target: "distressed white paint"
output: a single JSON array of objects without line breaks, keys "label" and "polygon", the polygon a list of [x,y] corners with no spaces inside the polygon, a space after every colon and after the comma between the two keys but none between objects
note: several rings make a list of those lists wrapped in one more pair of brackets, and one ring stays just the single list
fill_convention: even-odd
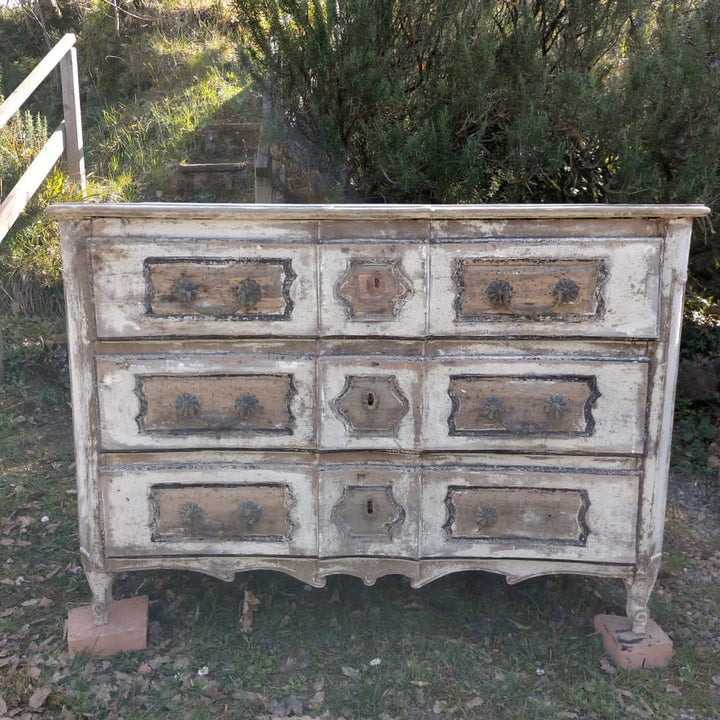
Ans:
[{"label": "distressed white paint", "polygon": [[[99,479],[103,498],[103,516],[105,532],[106,552],[110,557],[126,557],[152,555],[317,555],[317,539],[314,468],[310,466],[273,466],[249,464],[215,464],[198,462],[194,464],[139,466],[100,467]],[[287,486],[294,501],[288,509],[292,525],[292,533],[288,541],[248,540],[152,541],[152,510],[150,497],[153,487],[173,486],[178,484],[227,485],[252,485],[265,484],[282,487]]]},{"label": "distressed white paint", "polygon": [[[331,465],[321,467],[319,471],[318,504],[319,556],[324,557],[351,556],[398,557],[417,558],[420,506],[420,490],[419,469],[415,467],[395,467],[369,468],[364,465]],[[333,519],[333,509],[342,499],[346,487],[366,487],[381,488],[391,486],[392,496],[404,510],[402,521],[396,524],[386,539],[350,537]],[[382,496],[382,492],[378,491],[378,496]]]},{"label": "distressed white paint", "polygon": [[[423,446],[430,450],[482,451],[503,450],[516,451],[639,454],[644,451],[646,400],[649,364],[646,360],[592,359],[570,359],[562,356],[510,357],[485,357],[478,346],[477,356],[440,361],[427,360],[423,402]],[[471,436],[450,434],[448,419],[453,411],[449,389],[451,375],[505,376],[509,378],[524,377],[584,376],[596,379],[599,396],[590,407],[595,424],[592,434],[567,436],[513,433],[499,435],[485,434]]]},{"label": "distressed white paint", "polygon": [[[372,337],[381,336],[416,337],[425,335],[426,325],[425,311],[426,299],[427,248],[423,245],[404,243],[383,244],[358,242],[351,245],[322,245],[319,250],[319,278],[321,294],[320,301],[321,316],[320,320],[321,334],[327,336],[359,336]],[[398,268],[410,285],[408,295],[398,303],[394,317],[369,321],[359,316],[352,316],[337,294],[336,285],[346,274],[352,261],[399,261]]]},{"label": "distressed white paint", "polygon": [[[166,355],[133,356],[129,355],[101,356],[96,357],[98,383],[99,427],[101,444],[104,451],[200,448],[313,448],[315,441],[315,380],[314,363],[306,359],[283,356],[262,356],[233,353],[222,354],[200,353],[189,355],[175,353]],[[142,431],[137,421],[141,413],[141,399],[135,391],[138,376],[164,376],[202,378],[202,374],[213,375],[236,373],[251,375],[290,374],[296,391],[289,402],[295,420],[292,434],[276,434],[245,432],[236,432],[231,429],[214,432],[193,432],[188,430],[179,435]]]},{"label": "distressed white paint", "polygon": [[[319,407],[319,443],[322,450],[373,449],[402,450],[418,448],[418,439],[420,435],[422,366],[420,361],[406,358],[381,357],[360,359],[331,356],[318,359]],[[352,377],[369,377],[394,378],[397,387],[407,401],[408,409],[399,422],[396,432],[372,433],[354,432],[335,409],[334,404],[345,388],[347,379]],[[383,398],[379,397],[378,402],[383,404]]]},{"label": "distressed white paint", "polygon": [[[150,204],[59,206],[51,210],[61,221],[76,439],[81,552],[87,571],[104,573],[153,568],[197,569],[227,580],[240,570],[275,569],[320,587],[332,573],[352,573],[370,584],[386,573],[403,573],[418,587],[451,572],[473,569],[504,573],[510,582],[544,574],[564,572],[623,578],[628,585],[635,628],[641,632],[660,554],[685,271],[692,218],[708,213],[703,206],[267,206]],[[211,320],[147,322],[140,268],[145,257],[233,257],[237,253],[293,258],[296,313],[273,342],[257,339],[276,333],[266,325],[228,322],[224,333]],[[139,398],[135,394],[135,373],[209,374],[250,368],[265,373],[291,371],[298,391],[290,404],[297,423],[294,436],[249,442],[230,432],[149,439],[138,431]],[[294,486],[299,534],[277,547],[213,543],[181,544],[170,555],[159,555],[149,539],[148,491],[156,483],[252,482],[257,477]],[[496,261],[602,259],[608,271],[602,290],[605,310],[590,318],[456,322],[453,262],[460,257],[490,258]],[[592,409],[596,425],[589,436],[480,435],[469,438],[448,435],[450,374],[507,376],[579,375],[596,377],[600,395]],[[450,540],[446,526],[448,486],[582,491],[588,495],[587,539],[574,544],[533,541]],[[352,327],[333,292],[348,255],[374,256],[399,259],[414,288],[395,321]],[[354,434],[331,408],[349,375],[394,375],[409,405],[394,438]],[[331,509],[349,484],[391,485],[406,514],[402,529],[387,542],[340,539]],[[355,336],[343,342],[330,339],[334,335]]]},{"label": "distressed white paint", "polygon": [[[639,474],[612,475],[573,471],[549,473],[521,467],[499,471],[428,469],[423,470],[422,486],[423,490],[421,540],[421,553],[423,557],[443,556],[454,557],[490,557],[603,561],[610,558],[617,563],[633,563],[636,559],[636,530]],[[589,530],[586,541],[581,545],[567,545],[523,539],[495,541],[476,539],[450,539],[443,527],[449,519],[445,502],[449,486],[465,487],[562,489],[585,490],[590,503],[585,518]],[[486,531],[491,535],[492,527]]]},{"label": "distressed white paint", "polygon": [[[657,337],[658,331],[659,272],[662,238],[625,238],[621,240],[579,237],[571,241],[557,238],[525,238],[521,240],[478,240],[474,243],[442,244],[431,248],[430,266],[429,330],[432,336],[470,335],[482,337],[504,335],[508,336],[599,337]],[[605,308],[598,313],[570,320],[561,316],[552,320],[552,314],[534,319],[499,314],[486,321],[456,317],[454,304],[458,288],[453,275],[458,260],[495,260],[502,269],[503,263],[521,260],[530,262],[592,260],[604,263],[608,274],[600,289]],[[512,302],[522,305],[523,297],[513,297]]]},{"label": "distressed white paint", "polygon": [[[252,241],[208,240],[201,243],[164,236],[151,242],[133,239],[97,238],[90,242],[98,338],[111,338],[186,336],[299,336],[315,334],[317,327],[317,295],[314,248],[278,242],[274,243]],[[188,307],[187,314],[173,317],[153,316],[148,310],[146,296],[148,290],[144,274],[144,263],[148,258],[173,260],[183,258],[218,260],[259,259],[268,258],[290,260],[296,276],[289,288],[294,307],[288,319],[258,320],[200,315]]]}]

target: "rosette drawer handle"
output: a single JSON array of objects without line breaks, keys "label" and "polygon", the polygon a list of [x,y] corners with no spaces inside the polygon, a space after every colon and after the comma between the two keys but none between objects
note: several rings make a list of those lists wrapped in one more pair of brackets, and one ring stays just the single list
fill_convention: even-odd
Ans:
[{"label": "rosette drawer handle", "polygon": [[487,420],[497,420],[502,422],[502,417],[504,413],[504,404],[503,399],[496,395],[488,395],[481,401],[481,413]]},{"label": "rosette drawer handle", "polygon": [[188,277],[181,277],[174,281],[172,289],[172,297],[176,302],[191,307],[196,313],[216,317],[226,317],[234,315],[239,311],[247,312],[253,310],[262,297],[262,287],[258,282],[250,278],[246,278],[239,283],[235,292],[237,302],[230,306],[212,305],[197,298],[199,293],[197,283]]},{"label": "rosette drawer handle", "polygon": [[478,526],[482,528],[487,527],[491,527],[496,524],[498,517],[498,512],[496,507],[490,504],[482,503],[477,505],[475,512],[475,519]]},{"label": "rosette drawer handle", "polygon": [[236,290],[236,294],[239,302],[242,309],[247,309],[255,306],[262,296],[262,288],[254,279],[246,279],[240,282]]},{"label": "rosette drawer handle", "polygon": [[176,415],[180,418],[193,418],[193,424],[200,423],[207,427],[221,429],[230,429],[250,420],[261,410],[258,398],[253,393],[244,393],[236,398],[231,412],[225,417],[201,413],[200,403],[195,395],[191,393],[183,392],[175,399],[175,407]]},{"label": "rosette drawer handle", "polygon": [[522,421],[516,421],[506,417],[506,409],[504,400],[496,395],[487,395],[481,400],[479,410],[482,417],[489,421],[497,423],[506,430],[515,434],[539,434],[552,429],[552,422],[566,415],[570,408],[568,399],[561,394],[555,393],[550,395],[544,400],[543,409],[548,419],[548,427],[544,427],[542,423]]},{"label": "rosette drawer handle", "polygon": [[198,293],[196,283],[189,278],[182,277],[176,280],[173,285],[172,292],[173,298],[178,302],[184,304],[192,304],[196,298]]},{"label": "rosette drawer handle", "polygon": [[193,525],[199,522],[204,513],[202,507],[197,503],[190,501],[183,504],[178,510],[180,518],[184,523]]},{"label": "rosette drawer handle", "polygon": [[579,293],[579,287],[573,279],[563,278],[556,282],[552,292],[554,299],[553,303],[544,307],[528,306],[521,305],[513,307],[510,303],[513,293],[511,285],[505,280],[500,279],[492,281],[488,286],[485,292],[486,297],[492,306],[502,307],[513,315],[527,317],[533,319],[537,316],[551,314],[561,305],[572,303],[577,297]]},{"label": "rosette drawer handle", "polygon": [[237,514],[242,523],[247,526],[250,527],[256,524],[260,521],[262,514],[262,509],[260,505],[253,501],[244,501],[238,508]]},{"label": "rosette drawer handle", "polygon": [[544,405],[544,411],[549,417],[559,418],[563,416],[568,412],[569,406],[567,398],[560,394],[552,394],[546,398]]}]

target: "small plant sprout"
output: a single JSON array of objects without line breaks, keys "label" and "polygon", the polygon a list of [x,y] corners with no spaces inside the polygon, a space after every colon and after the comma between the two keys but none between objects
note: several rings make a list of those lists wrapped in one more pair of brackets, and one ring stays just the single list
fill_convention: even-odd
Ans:
[{"label": "small plant sprout", "polygon": [[209,672],[209,667],[207,666],[201,666],[197,671],[197,675],[201,677],[207,676]]}]

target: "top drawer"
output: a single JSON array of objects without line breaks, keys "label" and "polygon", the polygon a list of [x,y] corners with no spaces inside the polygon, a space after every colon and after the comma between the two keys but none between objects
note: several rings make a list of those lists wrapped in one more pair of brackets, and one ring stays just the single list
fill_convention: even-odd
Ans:
[{"label": "top drawer", "polygon": [[205,239],[201,241],[162,239],[155,241],[109,238],[89,241],[98,338],[109,338],[176,336],[313,336],[317,329],[316,251],[313,244],[281,243]]},{"label": "top drawer", "polygon": [[652,338],[658,336],[661,237],[644,238],[509,239],[441,243],[431,248],[431,272],[428,329],[432,336],[484,336],[605,337],[612,338],[635,337]]},{"label": "top drawer", "polygon": [[272,242],[243,239],[91,239],[89,243],[98,338],[158,337],[347,336],[442,337],[542,337],[657,338],[662,238],[509,238],[387,242],[334,243],[320,248],[312,237],[302,242]]}]

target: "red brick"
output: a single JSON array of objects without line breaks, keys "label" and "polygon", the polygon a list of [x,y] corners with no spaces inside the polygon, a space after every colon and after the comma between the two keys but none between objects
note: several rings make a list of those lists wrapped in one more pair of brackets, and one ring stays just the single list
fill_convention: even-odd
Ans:
[{"label": "red brick", "polygon": [[594,621],[595,630],[601,634],[605,651],[615,665],[627,669],[635,669],[659,667],[667,666],[672,658],[673,650],[673,643],[667,634],[652,620],[648,621],[646,635],[637,635],[632,632],[630,619],[626,617],[600,614],[595,616]]},{"label": "red brick", "polygon": [[121,652],[145,649],[147,641],[148,603],[147,595],[114,601],[110,607],[108,624],[103,626],[95,626],[90,605],[69,610],[67,625],[68,648],[71,655],[86,650],[101,657],[106,657]]}]

